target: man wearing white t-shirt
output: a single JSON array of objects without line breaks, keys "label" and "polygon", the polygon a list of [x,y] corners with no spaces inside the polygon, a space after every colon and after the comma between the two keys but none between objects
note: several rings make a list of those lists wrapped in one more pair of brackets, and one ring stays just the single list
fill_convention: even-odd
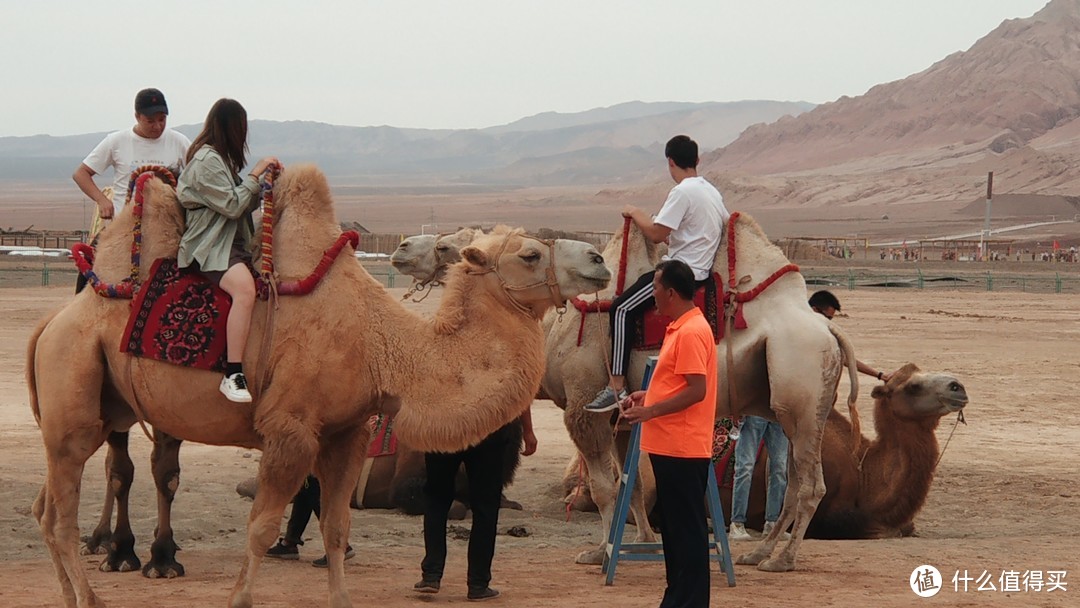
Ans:
[{"label": "man wearing white t-shirt", "polygon": [[[658,214],[653,219],[637,207],[627,206],[622,215],[632,219],[647,239],[655,243],[667,241],[670,249],[663,259],[678,259],[690,267],[699,286],[711,278],[712,267],[725,224],[730,216],[717,189],[697,173],[698,157],[698,144],[685,135],[678,135],[666,143],[665,151],[670,175],[676,183]],[[595,412],[606,412],[618,408],[618,402],[626,396],[625,375],[636,333],[637,321],[647,310],[655,307],[653,292],[653,272],[647,272],[613,301],[610,313],[612,348],[610,381],[584,409]]]},{"label": "man wearing white t-shirt", "polygon": [[[158,89],[150,88],[139,91],[135,99],[135,113],[136,123],[134,127],[109,134],[83,161],[75,170],[72,177],[83,193],[97,204],[101,219],[110,219],[124,207],[131,172],[143,165],[156,165],[168,167],[177,177],[182,169],[190,142],[187,137],[174,130],[166,128],[168,109],[164,96]],[[109,168],[113,168],[113,200],[109,200],[95,184],[93,177]]]}]

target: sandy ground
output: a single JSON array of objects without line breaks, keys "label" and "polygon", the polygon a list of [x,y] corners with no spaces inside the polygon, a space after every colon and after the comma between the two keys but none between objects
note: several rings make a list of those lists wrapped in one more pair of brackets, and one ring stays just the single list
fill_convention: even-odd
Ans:
[{"label": "sandy ground", "polygon": [[[951,372],[965,383],[971,397],[966,426],[959,426],[943,458],[926,506],[916,521],[919,537],[893,540],[846,542],[806,541],[795,573],[771,574],[736,566],[737,586],[729,589],[720,575],[713,576],[713,605],[756,606],[913,606],[923,602],[954,606],[1076,606],[1080,502],[1080,423],[1075,394],[1080,358],[1080,329],[1076,324],[1077,295],[1057,295],[860,290],[838,292],[848,316],[839,320],[856,343],[860,358],[886,370],[913,360],[925,369]],[[566,521],[557,482],[573,450],[558,410],[548,401],[534,405],[540,452],[526,460],[508,495],[524,504],[525,511],[502,511],[500,530],[519,525],[531,532],[527,539],[500,535],[492,584],[503,591],[496,606],[620,606],[628,608],[658,605],[664,583],[663,567],[657,563],[620,563],[614,587],[605,587],[598,567],[573,564],[577,551],[600,540],[598,515],[575,513]],[[29,410],[23,376],[26,337],[40,316],[69,299],[70,287],[0,289],[0,547],[0,607],[59,606],[60,597],[53,569],[29,509],[43,479],[44,462],[39,434]],[[259,454],[234,448],[185,445],[181,457],[183,472],[173,522],[187,576],[176,580],[148,580],[136,573],[108,574],[97,571],[98,556],[83,558],[91,583],[108,606],[224,606],[244,551],[247,501],[236,494],[233,487],[256,471]],[[403,606],[464,604],[465,541],[453,540],[442,593],[421,598],[410,593],[422,558],[421,519],[387,511],[353,511],[352,542],[359,554],[345,566],[355,605]],[[326,574],[308,563],[323,553],[317,527],[311,524],[300,562],[266,563],[260,573],[257,606],[326,605]],[[146,560],[155,519],[148,440],[137,429],[130,435],[137,476],[132,493],[132,517],[139,555]],[[102,449],[89,463],[83,477],[80,526],[85,535],[95,524],[104,490]],[[1066,571],[1067,591],[1002,591],[999,576],[1008,571]],[[945,587],[934,599],[922,600],[909,589],[908,576],[921,564],[935,565],[945,577]],[[951,577],[959,570],[977,578],[986,570],[998,591],[954,590]],[[863,382],[860,399],[864,420],[870,418],[870,382]],[[943,444],[954,424],[948,418],[937,432]],[[421,306],[434,307],[438,292]],[[749,547],[736,543],[736,554]]]}]

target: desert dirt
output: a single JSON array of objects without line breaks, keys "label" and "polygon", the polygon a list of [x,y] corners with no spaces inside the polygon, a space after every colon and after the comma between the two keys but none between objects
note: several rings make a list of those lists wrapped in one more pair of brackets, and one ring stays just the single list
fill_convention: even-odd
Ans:
[{"label": "desert dirt", "polygon": [[[915,606],[922,602],[954,606],[1076,606],[1080,509],[1080,421],[1075,394],[1080,358],[1076,295],[863,289],[837,292],[847,313],[838,319],[854,341],[860,359],[887,370],[912,360],[924,369],[952,373],[965,384],[972,400],[943,456],[927,504],[916,519],[918,537],[870,541],[805,541],[794,573],[774,574],[736,565],[737,586],[729,588],[714,568],[712,605],[753,606]],[[492,585],[503,592],[493,606],[656,606],[664,588],[662,564],[621,562],[614,586],[604,586],[599,567],[574,564],[576,552],[601,541],[598,515],[574,512],[567,522],[559,480],[573,449],[558,409],[547,400],[533,404],[540,451],[526,459],[507,495],[523,504],[524,511],[503,510]],[[96,570],[101,556],[84,556],[85,569],[99,597],[111,607],[224,606],[244,555],[246,516],[251,504],[233,489],[257,470],[259,453],[233,448],[185,444],[181,452],[182,480],[174,507],[173,524],[187,576],[171,580],[149,580],[136,573],[103,573]],[[45,462],[39,434],[30,411],[23,373],[27,337],[39,317],[70,300],[71,285],[0,289],[0,547],[0,607],[19,608],[60,605],[59,588],[30,507],[43,480]],[[345,564],[353,604],[391,607],[465,604],[465,540],[450,540],[448,570],[439,595],[419,597],[410,592],[422,557],[421,519],[390,511],[353,511],[352,540],[358,556]],[[299,563],[265,560],[259,574],[257,606],[317,606],[326,604],[326,572],[309,566],[323,552],[316,523],[310,524]],[[149,470],[149,442],[137,428],[131,432],[131,452],[137,468],[131,510],[138,554],[146,560],[155,523],[154,492]],[[104,491],[103,450],[84,469],[79,524],[84,535],[96,524]],[[1005,571],[1066,571],[1067,591],[1003,591],[999,578]],[[933,599],[918,599],[907,583],[913,569],[924,564],[936,565],[945,579],[944,589]],[[953,591],[952,576],[958,570],[976,578],[986,570],[998,591]],[[866,431],[870,432],[872,380],[862,376],[859,401]],[[944,445],[955,423],[947,417],[936,433]],[[502,534],[511,526],[524,526],[530,534],[522,539]],[[407,304],[429,312],[437,306],[438,291],[423,304]],[[734,554],[747,551],[751,543],[735,543]]]}]

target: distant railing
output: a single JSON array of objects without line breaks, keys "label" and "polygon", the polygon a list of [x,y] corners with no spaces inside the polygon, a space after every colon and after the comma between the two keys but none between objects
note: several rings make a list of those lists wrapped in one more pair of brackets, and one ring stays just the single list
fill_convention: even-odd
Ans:
[{"label": "distant railing", "polygon": [[809,288],[874,289],[913,289],[918,290],[1007,292],[1014,291],[1036,293],[1080,293],[1080,276],[1060,273],[1035,275],[1028,275],[987,271],[983,273],[925,273],[919,268],[900,270],[861,272],[850,269],[827,272],[810,270],[802,272]]}]

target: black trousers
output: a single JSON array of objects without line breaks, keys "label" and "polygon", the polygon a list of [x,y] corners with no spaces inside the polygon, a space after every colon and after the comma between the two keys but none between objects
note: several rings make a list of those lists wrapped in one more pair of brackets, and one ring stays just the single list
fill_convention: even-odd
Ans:
[{"label": "black trousers", "polygon": [[424,489],[428,502],[428,507],[424,515],[425,556],[421,564],[423,580],[442,580],[447,553],[447,523],[448,513],[455,496],[454,486],[458,468],[464,463],[469,485],[470,505],[472,512],[472,525],[468,547],[468,564],[467,583],[470,589],[487,588],[491,580],[491,566],[494,554],[502,486],[504,453],[511,434],[506,425],[475,446],[456,453],[429,453],[425,455],[427,477]]},{"label": "black trousers", "polygon": [[611,373],[615,376],[625,376],[629,365],[633,347],[637,340],[637,329],[641,319],[648,310],[655,308],[655,299],[653,295],[653,279],[656,271],[650,271],[640,276],[635,283],[625,289],[623,293],[613,300],[609,315],[612,348]]},{"label": "black trousers", "polygon": [[318,519],[320,515],[320,486],[316,477],[309,475],[294,498],[292,510],[288,521],[284,538],[287,544],[302,545],[302,536],[313,512]]},{"label": "black trousers", "polygon": [[711,462],[709,458],[681,458],[650,454],[656,484],[657,502],[661,509],[661,530],[667,585],[659,608],[708,608],[710,599],[710,567],[705,495]]}]

